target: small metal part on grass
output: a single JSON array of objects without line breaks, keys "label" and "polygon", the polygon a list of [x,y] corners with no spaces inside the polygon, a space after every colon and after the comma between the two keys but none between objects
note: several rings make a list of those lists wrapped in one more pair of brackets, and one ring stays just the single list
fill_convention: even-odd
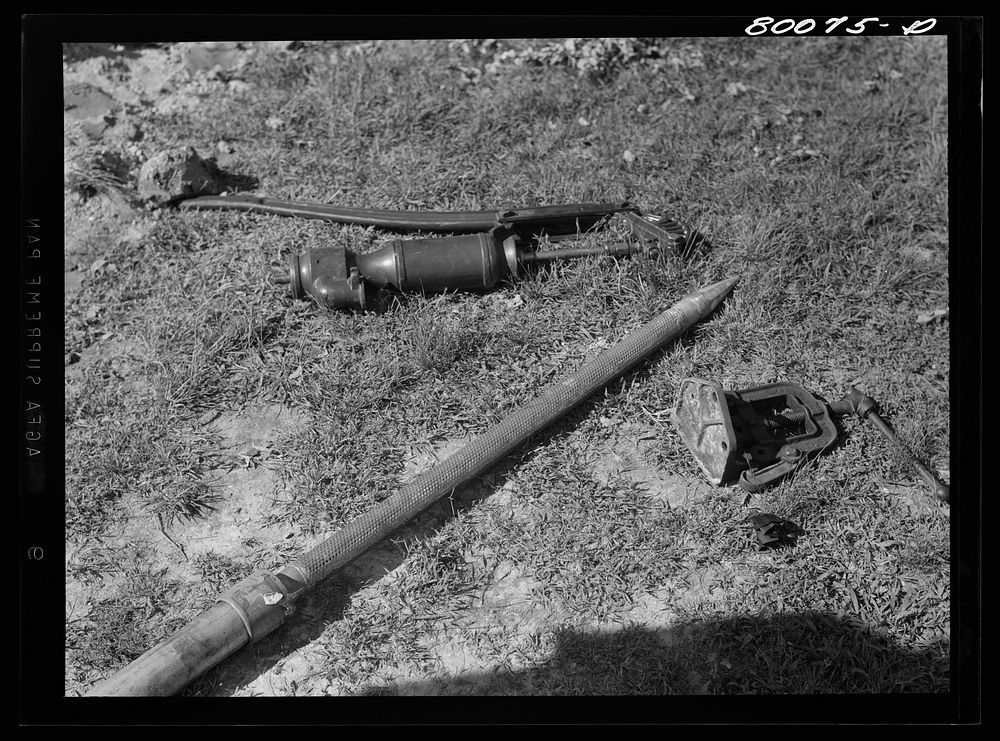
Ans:
[{"label": "small metal part on grass", "polygon": [[642,242],[650,242],[671,248],[676,251],[681,251],[689,238],[689,230],[665,215],[649,214],[641,214],[629,211],[625,216],[628,221],[634,235]]},{"label": "small metal part on grass", "polygon": [[758,551],[794,546],[798,538],[806,533],[798,524],[770,513],[752,514],[742,522],[752,528],[753,528],[756,540],[756,546]]},{"label": "small metal part on grass", "polygon": [[837,440],[838,431],[832,417],[853,414],[870,421],[907,459],[916,472],[931,486],[938,498],[947,503],[950,497],[949,487],[941,483],[931,471],[903,446],[898,437],[878,414],[876,402],[856,388],[850,386],[844,399],[829,404],[797,384],[778,383],[736,391],[724,390],[719,382],[688,378],[681,385],[672,419],[680,435],[711,482],[717,486],[738,477],[740,486],[748,492],[755,492],[775,483],[797,469],[811,456],[827,449]]}]

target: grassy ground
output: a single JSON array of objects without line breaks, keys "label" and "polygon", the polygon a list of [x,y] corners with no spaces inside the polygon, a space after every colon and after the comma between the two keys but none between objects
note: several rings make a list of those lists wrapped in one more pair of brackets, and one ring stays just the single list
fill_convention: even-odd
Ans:
[{"label": "grassy ground", "polygon": [[[67,694],[81,693],[190,620],[222,590],[258,567],[279,567],[520,404],[696,287],[732,275],[742,282],[712,318],[315,590],[283,629],[214,669],[184,691],[192,695],[884,693],[946,691],[949,684],[949,514],[869,424],[846,418],[840,444],[791,479],[757,496],[708,485],[668,420],[679,382],[689,376],[719,379],[728,389],[792,380],[833,401],[853,382],[876,399],[906,444],[947,481],[949,474],[949,323],[931,312],[947,307],[947,70],[944,38],[909,38],[695,39],[611,42],[488,41],[249,45],[203,64],[193,47],[163,46],[112,53],[68,49],[65,79],[100,85],[119,101],[115,123],[97,138],[68,127],[66,204]],[[701,230],[712,245],[687,263],[673,256],[565,263],[481,295],[380,296],[374,313],[327,313],[288,297],[267,278],[289,252],[333,244],[366,251],[387,238],[376,230],[260,215],[144,208],[135,192],[137,171],[154,153],[187,145],[268,196],[387,208],[465,209],[628,199]],[[792,519],[807,531],[794,548],[757,553],[740,521],[756,509]]]}]

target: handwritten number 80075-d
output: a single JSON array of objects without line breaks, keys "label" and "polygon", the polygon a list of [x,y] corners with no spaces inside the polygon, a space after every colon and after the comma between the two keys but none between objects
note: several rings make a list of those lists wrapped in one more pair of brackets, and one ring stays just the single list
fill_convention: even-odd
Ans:
[{"label": "handwritten number 80075-d", "polygon": [[[755,36],[770,32],[776,35],[786,34],[790,31],[800,35],[809,33],[818,27],[816,21],[810,18],[799,20],[789,18],[777,21],[772,17],[765,16],[756,18],[752,24],[745,29],[746,34]],[[917,20],[908,26],[901,26],[903,35],[920,34],[932,30],[936,24],[936,18]],[[879,22],[880,18],[874,17],[864,18],[849,26],[843,28],[847,33],[856,34],[864,33],[868,24],[874,24],[882,28],[889,28],[889,23]],[[830,33],[848,22],[848,16],[827,19],[825,33]]]}]

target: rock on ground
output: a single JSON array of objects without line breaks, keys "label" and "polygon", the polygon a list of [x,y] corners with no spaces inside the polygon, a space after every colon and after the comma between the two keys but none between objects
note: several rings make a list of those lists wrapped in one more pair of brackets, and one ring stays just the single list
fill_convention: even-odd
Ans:
[{"label": "rock on ground", "polygon": [[145,162],[140,170],[138,186],[140,198],[154,206],[162,206],[182,197],[213,194],[217,194],[225,189],[222,179],[222,173],[213,160],[201,158],[192,147],[182,147],[158,153]]}]

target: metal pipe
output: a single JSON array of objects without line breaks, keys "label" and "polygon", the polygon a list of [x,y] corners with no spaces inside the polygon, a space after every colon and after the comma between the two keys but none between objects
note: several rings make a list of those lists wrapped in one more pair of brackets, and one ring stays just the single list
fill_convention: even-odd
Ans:
[{"label": "metal pipe", "polygon": [[287,566],[276,574],[263,571],[256,572],[219,596],[216,603],[177,632],[89,691],[85,696],[170,696],[181,690],[190,682],[244,646],[258,641],[283,623],[294,599],[306,589],[305,579],[293,566]]},{"label": "metal pipe", "polygon": [[179,691],[191,681],[248,643],[248,635],[240,616],[226,604],[219,602],[197,617],[183,629],[141,656],[124,669],[90,690],[86,696],[169,696]]},{"label": "metal pipe", "polygon": [[257,640],[281,625],[295,598],[377,543],[446,494],[504,458],[512,450],[668,342],[673,341],[699,321],[709,316],[735,285],[736,279],[726,279],[691,293],[645,325],[636,330],[482,434],[326,539],[275,575],[259,571],[221,596],[217,604],[178,632],[88,692],[87,696],[173,695],[194,678],[253,640]]}]

